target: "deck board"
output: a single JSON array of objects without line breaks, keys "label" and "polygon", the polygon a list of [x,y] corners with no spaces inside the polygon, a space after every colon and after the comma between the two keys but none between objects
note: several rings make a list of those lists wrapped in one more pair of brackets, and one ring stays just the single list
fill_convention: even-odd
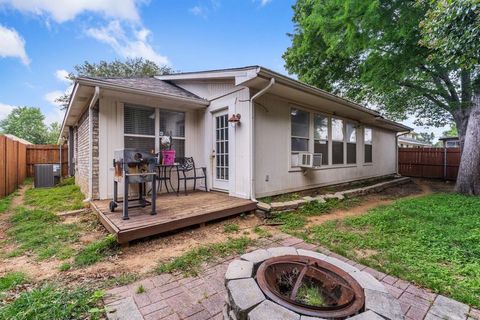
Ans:
[{"label": "deck board", "polygon": [[109,204],[110,200],[103,200],[93,201],[93,207],[97,213],[101,222],[109,232],[116,235],[118,243],[126,243],[133,240],[172,231],[194,225],[254,210],[256,207],[256,203],[250,200],[231,197],[223,193],[217,192],[194,192],[186,196],[182,194],[178,196],[174,194],[164,195],[157,196],[157,215],[150,215],[150,207],[140,208],[131,208],[129,211],[130,220],[122,220],[122,209],[120,205],[114,212],[109,212]]}]

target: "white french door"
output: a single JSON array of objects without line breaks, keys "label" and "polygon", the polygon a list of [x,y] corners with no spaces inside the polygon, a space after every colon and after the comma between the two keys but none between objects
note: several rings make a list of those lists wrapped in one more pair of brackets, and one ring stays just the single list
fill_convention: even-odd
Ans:
[{"label": "white french door", "polygon": [[228,113],[227,111],[222,111],[213,114],[213,143],[214,141],[213,150],[213,167],[212,174],[213,188],[224,190],[228,190],[229,174],[229,156]]}]

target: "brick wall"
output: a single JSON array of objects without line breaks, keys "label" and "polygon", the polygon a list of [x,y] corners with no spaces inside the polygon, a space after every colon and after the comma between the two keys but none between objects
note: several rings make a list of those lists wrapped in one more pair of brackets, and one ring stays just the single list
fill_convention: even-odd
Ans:
[{"label": "brick wall", "polygon": [[[88,109],[82,114],[77,126],[74,130],[75,158],[75,183],[80,186],[82,192],[88,197],[89,193],[89,159],[90,155],[89,134],[89,114]],[[95,199],[99,198],[98,182],[99,164],[98,135],[99,116],[98,109],[98,102],[92,111],[93,119],[93,145],[92,149],[93,169],[93,193],[92,198]]]}]

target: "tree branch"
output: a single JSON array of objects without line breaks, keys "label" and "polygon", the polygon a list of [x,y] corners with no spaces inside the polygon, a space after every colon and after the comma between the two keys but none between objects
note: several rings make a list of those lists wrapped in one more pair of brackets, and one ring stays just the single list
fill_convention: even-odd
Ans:
[{"label": "tree branch", "polygon": [[401,82],[400,85],[411,89],[417,90],[421,95],[429,100],[434,103],[441,108],[451,113],[452,109],[448,104],[441,101],[436,97],[434,96],[438,94],[438,93],[414,84],[406,82]]}]

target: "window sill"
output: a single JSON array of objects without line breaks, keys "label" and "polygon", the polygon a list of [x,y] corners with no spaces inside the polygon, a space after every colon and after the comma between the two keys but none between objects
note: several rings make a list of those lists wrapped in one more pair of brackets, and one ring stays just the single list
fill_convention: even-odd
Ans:
[{"label": "window sill", "polygon": [[363,166],[373,166],[373,163],[364,163]]},{"label": "window sill", "polygon": [[[347,168],[351,168],[358,167],[358,164],[351,164],[347,165],[342,164],[338,165],[326,165],[316,168],[308,168],[307,170],[317,171],[321,170],[338,169]],[[301,172],[304,170],[301,168],[291,168],[287,171],[290,172]]]}]

